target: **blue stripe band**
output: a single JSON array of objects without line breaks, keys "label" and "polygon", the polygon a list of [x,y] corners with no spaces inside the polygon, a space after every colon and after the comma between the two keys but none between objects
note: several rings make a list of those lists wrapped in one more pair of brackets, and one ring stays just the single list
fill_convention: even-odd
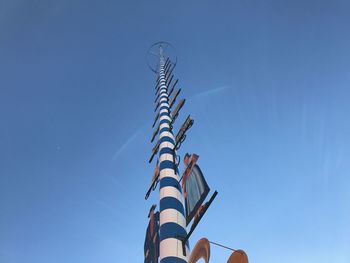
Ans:
[{"label": "blue stripe band", "polygon": [[160,241],[161,241],[168,238],[175,238],[179,240],[181,240],[181,237],[185,238],[187,234],[185,229],[180,225],[176,223],[170,222],[168,223],[166,223],[160,226]]},{"label": "blue stripe band", "polygon": [[177,199],[173,197],[165,197],[160,200],[160,211],[162,211],[166,209],[174,209],[181,213],[184,217],[184,211],[182,203]]},{"label": "blue stripe band", "polygon": [[167,109],[170,108],[166,106],[162,106],[162,108],[161,106],[159,110]]},{"label": "blue stripe band", "polygon": [[160,181],[160,189],[164,187],[165,187],[169,186],[174,187],[181,193],[182,193],[179,182],[174,178],[172,177],[163,177]]},{"label": "blue stripe band", "polygon": [[161,133],[164,132],[171,132],[171,129],[167,127],[162,128],[159,132]]},{"label": "blue stripe band", "polygon": [[166,123],[170,125],[170,121],[168,119],[164,119],[160,121],[160,125]]},{"label": "blue stripe band", "polygon": [[161,162],[160,165],[160,170],[165,169],[174,169],[175,167],[175,165],[173,161],[167,160],[165,160]]},{"label": "blue stripe band", "polygon": [[168,147],[165,147],[161,149],[159,155],[166,154],[173,154],[174,153],[173,149]]},{"label": "blue stripe band", "polygon": [[171,116],[167,113],[169,112],[163,112],[158,116],[163,117],[161,116],[166,116],[170,117]]},{"label": "blue stripe band", "polygon": [[175,143],[173,139],[168,136],[163,136],[165,137],[160,138],[160,143],[165,142],[169,142],[175,145]]},{"label": "blue stripe band", "polygon": [[160,263],[186,263],[186,261],[180,258],[174,257],[170,256],[172,257],[167,257],[160,260]]}]

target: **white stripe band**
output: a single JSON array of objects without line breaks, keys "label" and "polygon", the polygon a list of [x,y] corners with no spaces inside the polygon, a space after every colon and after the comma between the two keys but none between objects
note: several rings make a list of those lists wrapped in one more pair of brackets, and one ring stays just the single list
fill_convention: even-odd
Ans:
[{"label": "white stripe band", "polygon": [[169,137],[174,140],[174,138],[173,134],[167,131],[163,131],[159,136],[159,138],[168,137]]},{"label": "white stripe band", "polygon": [[182,226],[184,226],[186,225],[186,221],[184,217],[180,212],[175,209],[164,209],[160,214],[160,225],[162,225],[166,223],[174,222]]},{"label": "white stripe band", "polygon": [[171,118],[168,116],[161,116],[160,118],[160,122],[162,120],[169,120],[171,123]]},{"label": "white stripe band", "polygon": [[159,128],[160,131],[162,128],[169,128],[169,124],[167,123],[162,123]]},{"label": "white stripe band", "polygon": [[172,161],[174,160],[174,156],[171,154],[165,153],[160,155],[159,163],[161,163],[163,161],[167,160]]},{"label": "white stripe band", "polygon": [[168,113],[168,110],[167,109],[163,109],[159,111],[159,114],[164,113]]},{"label": "white stripe band", "polygon": [[180,258],[188,262],[189,252],[189,251],[186,245],[186,256],[183,255],[182,247],[182,243],[180,240],[173,238],[169,238],[162,240],[160,243],[160,260],[161,260],[165,257],[175,257]]},{"label": "white stripe band", "polygon": [[167,197],[171,197],[175,198],[181,202],[182,204],[182,196],[180,192],[177,188],[170,186],[165,186],[160,189],[160,199]]},{"label": "white stripe band", "polygon": [[170,143],[172,142],[164,141],[166,142],[162,142],[159,147],[160,150],[165,147],[173,149],[174,148],[174,144]]},{"label": "white stripe band", "polygon": [[166,169],[162,169],[160,172],[160,179],[167,177],[171,177],[177,180],[178,182],[179,180],[179,176],[175,174],[174,170],[169,168],[164,168]]},{"label": "white stripe band", "polygon": [[161,104],[160,102],[160,107],[165,107],[163,106],[168,107],[169,107],[169,106],[168,102],[162,102]]}]

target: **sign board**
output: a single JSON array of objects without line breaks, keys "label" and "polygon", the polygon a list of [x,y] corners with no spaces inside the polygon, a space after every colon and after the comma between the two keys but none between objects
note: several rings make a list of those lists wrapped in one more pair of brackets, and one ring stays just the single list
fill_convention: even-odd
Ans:
[{"label": "sign board", "polygon": [[183,175],[182,183],[182,187],[184,192],[186,216],[186,225],[188,225],[196,214],[202,204],[209,193],[210,189],[206,181],[200,168],[196,163],[199,157],[199,156],[195,154],[191,155],[187,154],[185,155],[184,162],[186,166],[186,169]]},{"label": "sign board", "polygon": [[145,257],[144,262],[147,263],[158,263],[159,253],[159,242],[160,244],[159,235],[159,212],[155,212],[156,205],[152,205],[148,217],[150,218],[148,226],[146,231],[146,235],[144,245],[144,255]]}]

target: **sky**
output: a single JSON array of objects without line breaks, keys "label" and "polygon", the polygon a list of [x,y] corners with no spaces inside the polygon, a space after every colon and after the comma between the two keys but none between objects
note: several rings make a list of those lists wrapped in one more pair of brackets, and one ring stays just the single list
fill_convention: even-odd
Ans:
[{"label": "sky", "polygon": [[[188,98],[174,127],[175,133],[189,113],[195,122],[179,152],[182,157],[186,152],[199,154],[199,164],[212,191],[217,190],[219,194],[198,226],[190,241],[192,248],[201,237],[232,247],[245,249],[252,263],[291,263],[350,263],[350,257],[350,50],[350,2],[345,0],[312,0],[156,1],[0,0],[0,263],[81,263],[143,262],[143,245],[149,208],[154,203],[158,204],[158,191],[154,191],[146,202],[144,196],[150,183],[155,164],[148,164],[151,150],[155,74],[150,71],[145,60],[147,50],[155,41],[168,40],[176,49],[178,61],[175,71],[182,89],[180,98]],[[231,251],[211,246],[211,263],[227,262]]]}]

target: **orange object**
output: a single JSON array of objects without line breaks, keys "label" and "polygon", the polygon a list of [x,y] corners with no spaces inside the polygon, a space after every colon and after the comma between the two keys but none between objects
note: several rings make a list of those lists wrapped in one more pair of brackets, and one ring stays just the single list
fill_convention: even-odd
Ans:
[{"label": "orange object", "polygon": [[198,241],[193,249],[189,259],[188,263],[193,263],[198,262],[201,258],[204,259],[205,263],[208,263],[210,258],[210,244],[207,238],[203,238]]},{"label": "orange object", "polygon": [[228,263],[248,263],[248,257],[246,253],[242,250],[237,250],[233,252],[227,262]]}]

